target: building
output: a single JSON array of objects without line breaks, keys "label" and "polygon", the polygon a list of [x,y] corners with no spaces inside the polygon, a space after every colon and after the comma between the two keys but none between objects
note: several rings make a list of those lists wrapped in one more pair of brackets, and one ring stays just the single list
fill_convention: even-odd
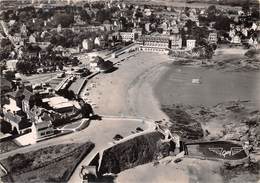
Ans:
[{"label": "building", "polygon": [[94,41],[94,44],[97,46],[102,47],[106,44],[105,43],[104,39],[100,37],[96,37]]},{"label": "building", "polygon": [[242,44],[241,43],[241,39],[238,35],[234,35],[236,36],[232,37],[230,43],[238,45]]},{"label": "building", "polygon": [[60,113],[71,112],[74,110],[74,106],[72,102],[65,98],[61,96],[54,96],[56,97],[46,98],[42,99],[42,102],[46,104],[47,102],[49,106],[55,111]]},{"label": "building", "polygon": [[24,89],[23,95],[24,97],[22,101],[22,110],[26,113],[27,113],[31,110],[35,103],[36,99],[33,93],[26,89]]},{"label": "building", "polygon": [[105,29],[105,31],[108,31],[109,32],[113,30],[113,25],[109,20],[105,20],[103,23],[103,25]]},{"label": "building", "polygon": [[187,50],[191,50],[196,47],[196,40],[194,39],[188,39],[186,42]]},{"label": "building", "polygon": [[91,51],[94,47],[94,43],[92,39],[84,39],[82,43],[82,46],[84,50]]},{"label": "building", "polygon": [[146,23],[145,26],[145,31],[149,33],[150,31],[151,33],[151,23]]},{"label": "building", "polygon": [[137,34],[138,37],[141,37],[143,33],[143,29],[141,28],[134,28],[132,31],[132,32]]},{"label": "building", "polygon": [[209,32],[208,41],[210,43],[218,44],[217,43],[217,39],[218,41],[217,37],[217,33],[213,32],[211,32],[210,34]]},{"label": "building", "polygon": [[134,41],[138,36],[138,34],[134,32],[120,32],[120,36],[121,36],[123,42],[127,42]]},{"label": "building", "polygon": [[22,109],[25,108],[25,103],[22,102],[24,99],[26,95],[25,93],[29,91],[26,89],[19,89],[15,91],[7,93],[6,96],[8,97],[9,103],[10,104],[6,104],[3,106],[3,110],[4,120],[8,122],[9,122],[12,128],[12,132],[16,134],[21,134],[27,132],[29,127],[31,126],[31,123],[27,120],[26,115]]},{"label": "building", "polygon": [[181,49],[182,47],[182,38],[180,34],[174,34],[170,36],[171,49]]},{"label": "building", "polygon": [[14,71],[16,71],[16,65],[18,61],[19,60],[8,60],[6,63],[7,70]]},{"label": "building", "polygon": [[52,116],[46,109],[40,108],[39,108],[35,106],[30,112],[31,122],[32,120],[31,132],[33,136],[36,141],[54,134],[54,130],[53,125],[54,118]]},{"label": "building", "polygon": [[171,47],[170,41],[168,37],[156,36],[143,36],[137,41],[140,45],[139,51],[150,52],[156,52],[166,54],[170,51],[169,50]]},{"label": "building", "polygon": [[21,134],[25,133],[30,132],[31,123],[26,119],[26,116],[20,114],[16,114],[8,111],[5,111],[3,112],[4,116],[4,120],[10,124],[11,126],[11,130],[13,134]]},{"label": "building", "polygon": [[1,95],[2,95],[8,92],[11,92],[12,88],[12,83],[6,79],[1,77],[0,76],[1,86],[0,84],[0,89]]}]

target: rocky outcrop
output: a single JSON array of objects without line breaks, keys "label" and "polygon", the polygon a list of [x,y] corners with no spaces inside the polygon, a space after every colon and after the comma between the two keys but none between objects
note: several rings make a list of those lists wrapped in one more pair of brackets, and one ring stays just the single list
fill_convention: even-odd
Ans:
[{"label": "rocky outcrop", "polygon": [[189,114],[187,113],[183,107],[177,105],[173,105],[171,106],[165,106],[164,105],[163,110],[170,118],[170,129],[172,133],[176,133],[180,135],[183,139],[190,139],[194,140],[201,139],[203,136],[203,130],[201,124],[197,121]]},{"label": "rocky outcrop", "polygon": [[162,135],[158,132],[154,132],[139,136],[122,143],[116,145],[104,151],[102,160],[99,172],[100,174],[109,173],[118,173],[124,170],[143,164],[147,163],[162,157],[168,156],[171,148],[169,143],[162,143],[161,141]]}]

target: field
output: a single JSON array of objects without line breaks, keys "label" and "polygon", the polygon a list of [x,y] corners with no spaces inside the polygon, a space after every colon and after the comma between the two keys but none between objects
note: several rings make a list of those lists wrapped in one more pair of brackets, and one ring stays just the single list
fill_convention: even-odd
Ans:
[{"label": "field", "polygon": [[94,148],[94,144],[90,142],[80,144],[76,143],[72,144],[64,144],[55,146],[51,146],[35,151],[30,152],[23,154],[17,154],[1,161],[1,164],[10,172],[7,176],[2,178],[3,182],[66,182],[80,161]]}]

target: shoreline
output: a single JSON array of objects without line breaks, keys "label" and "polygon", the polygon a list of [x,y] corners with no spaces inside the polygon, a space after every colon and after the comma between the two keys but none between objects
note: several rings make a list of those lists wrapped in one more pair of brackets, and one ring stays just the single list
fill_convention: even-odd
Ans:
[{"label": "shoreline", "polygon": [[90,88],[88,97],[94,105],[94,110],[98,114],[102,115],[129,116],[144,118],[155,120],[169,120],[168,116],[162,111],[160,103],[154,92],[154,88],[161,77],[169,68],[167,66],[170,62],[168,56],[148,53],[138,53],[137,55],[128,59],[118,65],[118,69],[112,73],[99,75],[91,80],[90,81],[89,85],[94,85],[95,87]]}]

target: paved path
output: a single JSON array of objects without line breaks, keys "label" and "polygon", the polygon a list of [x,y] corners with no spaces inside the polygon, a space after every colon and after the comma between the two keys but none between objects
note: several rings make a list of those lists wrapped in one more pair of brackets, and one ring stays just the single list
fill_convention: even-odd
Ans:
[{"label": "paved path", "polygon": [[103,151],[104,153],[104,150],[108,149],[118,144],[123,143],[138,136],[145,135],[143,134],[148,134],[154,131],[155,129],[155,125],[156,124],[152,125],[154,123],[148,122],[148,129],[145,130],[145,131],[133,134],[126,137],[119,141],[112,143],[111,139],[109,143],[109,141],[104,143],[96,143],[96,144],[95,148],[91,151],[91,153],[87,155],[77,167],[73,174],[70,178],[68,182],[71,183],[77,183],[82,181],[81,177],[79,176],[81,169],[81,168],[84,164],[84,166],[91,164],[90,163],[100,151],[101,155]]},{"label": "paved path", "polygon": [[4,159],[10,156],[12,156],[18,153],[24,153],[37,150],[46,147],[54,145],[72,143],[83,143],[89,141],[91,141],[96,144],[107,144],[112,141],[114,136],[117,134],[121,134],[122,136],[126,136],[131,135],[131,131],[136,131],[134,130],[138,127],[144,128],[143,129],[147,128],[147,125],[139,121],[127,120],[104,119],[100,121],[91,121],[89,126],[81,131],[72,133],[54,138],[47,140],[39,142],[35,144],[23,147],[6,153],[0,154],[0,160]]}]

